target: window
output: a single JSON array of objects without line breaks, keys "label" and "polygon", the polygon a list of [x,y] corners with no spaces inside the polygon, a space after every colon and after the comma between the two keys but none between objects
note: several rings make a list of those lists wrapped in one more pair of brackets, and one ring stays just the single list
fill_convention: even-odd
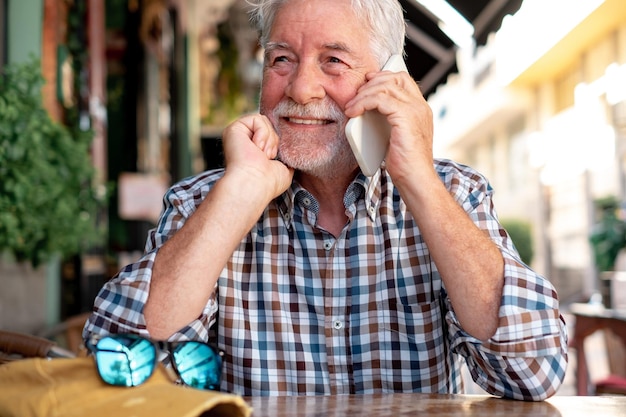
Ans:
[{"label": "window", "polygon": [[555,109],[557,113],[567,109],[574,105],[574,93],[576,85],[581,81],[580,74],[580,67],[577,65],[569,68],[556,79],[555,87],[556,101],[555,100],[556,107]]}]

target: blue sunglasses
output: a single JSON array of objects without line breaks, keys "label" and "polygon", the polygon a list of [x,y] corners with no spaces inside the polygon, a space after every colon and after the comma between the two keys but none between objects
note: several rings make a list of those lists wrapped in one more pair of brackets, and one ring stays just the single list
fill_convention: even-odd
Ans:
[{"label": "blue sunglasses", "polygon": [[166,352],[181,383],[195,388],[213,390],[219,390],[221,375],[223,352],[214,346],[202,342],[194,341],[171,342],[163,341],[155,341],[133,334],[115,334],[104,336],[94,335],[86,341],[85,346],[94,356],[99,375],[104,382],[111,385],[128,387],[137,386],[143,383],[152,375],[158,364],[158,351]]}]

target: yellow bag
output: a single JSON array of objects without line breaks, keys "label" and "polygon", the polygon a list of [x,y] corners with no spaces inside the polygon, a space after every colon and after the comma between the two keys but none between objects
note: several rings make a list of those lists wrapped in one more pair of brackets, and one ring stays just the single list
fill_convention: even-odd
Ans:
[{"label": "yellow bag", "polygon": [[144,384],[134,387],[120,387],[108,385],[101,380],[95,367],[94,359],[90,357],[67,359],[24,359],[0,366],[0,417],[109,417],[113,416],[152,417],[192,417],[207,416],[250,417],[251,409],[240,396],[196,389],[177,385],[172,382],[163,366],[159,365],[152,376]]}]

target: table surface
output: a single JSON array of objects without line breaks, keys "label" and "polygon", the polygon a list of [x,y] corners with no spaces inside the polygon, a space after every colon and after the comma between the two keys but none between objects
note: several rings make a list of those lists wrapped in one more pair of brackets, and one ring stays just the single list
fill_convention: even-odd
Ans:
[{"label": "table surface", "polygon": [[296,416],[313,417],[332,416],[336,417],[351,416],[357,417],[380,416],[428,416],[433,415],[455,417],[487,416],[496,417],[500,416],[511,417],[576,417],[609,417],[626,416],[626,396],[555,396],[543,402],[527,402],[501,399],[482,395],[414,394],[374,394],[368,395],[265,397],[245,397],[246,402],[253,408],[252,417],[292,417]]},{"label": "table surface", "polygon": [[569,307],[570,312],[577,316],[597,317],[610,318],[621,320],[626,320],[626,310],[618,309],[608,309],[601,305],[588,304],[584,303],[572,303]]}]

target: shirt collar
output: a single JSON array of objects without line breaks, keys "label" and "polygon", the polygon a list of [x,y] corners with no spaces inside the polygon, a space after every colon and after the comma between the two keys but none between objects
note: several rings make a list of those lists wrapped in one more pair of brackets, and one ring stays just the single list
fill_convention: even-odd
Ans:
[{"label": "shirt collar", "polygon": [[[385,169],[380,169],[371,177],[366,177],[363,173],[359,173],[348,188],[344,197],[344,204],[348,205],[354,203],[359,199],[363,197],[368,216],[374,222],[378,213],[378,207],[380,203],[381,189],[381,182],[383,179],[390,180]],[[293,211],[297,197],[300,192],[308,193],[298,182],[294,180],[288,189],[274,200],[278,208],[280,215],[283,219],[287,228],[291,228],[293,220]],[[357,187],[361,190],[354,196]]]}]

